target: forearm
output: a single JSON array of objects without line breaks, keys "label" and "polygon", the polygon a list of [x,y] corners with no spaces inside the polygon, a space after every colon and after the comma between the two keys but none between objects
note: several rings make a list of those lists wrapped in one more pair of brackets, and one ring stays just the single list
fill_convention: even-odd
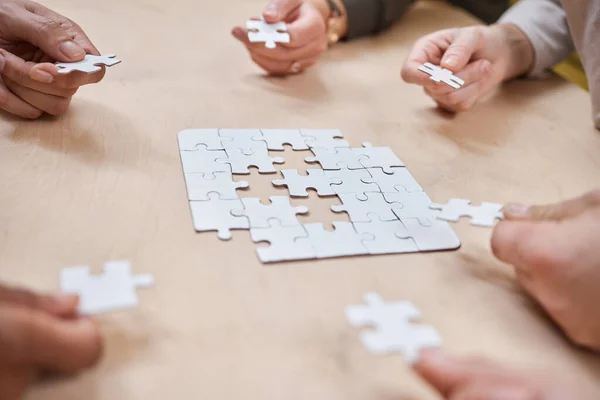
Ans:
[{"label": "forearm", "polygon": [[533,59],[531,68],[528,72],[532,75],[540,75],[544,73],[556,64],[568,57],[574,49],[564,11],[559,0],[521,0],[504,14],[500,20],[500,24],[510,24],[515,26],[527,37],[533,50]]},{"label": "forearm", "polygon": [[401,17],[405,12],[414,2],[414,0],[341,0],[346,10],[348,28],[346,38],[351,39],[367,35],[381,31],[387,28]]}]

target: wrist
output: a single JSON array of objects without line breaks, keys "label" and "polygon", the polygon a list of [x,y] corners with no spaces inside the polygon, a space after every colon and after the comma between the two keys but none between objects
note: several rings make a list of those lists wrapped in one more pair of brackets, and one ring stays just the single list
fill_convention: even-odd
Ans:
[{"label": "wrist", "polygon": [[535,53],[532,45],[525,33],[519,29],[516,25],[509,23],[494,24],[490,29],[495,29],[500,38],[505,54],[505,67],[504,80],[509,80],[529,74],[532,70],[534,66]]},{"label": "wrist", "polygon": [[[308,0],[320,13],[324,20],[326,27],[326,32],[329,44],[333,44],[336,43],[347,35],[347,17],[345,7],[342,0],[332,0],[336,7],[332,7],[330,4],[329,0]],[[333,12],[335,8],[339,11],[339,14]]]}]

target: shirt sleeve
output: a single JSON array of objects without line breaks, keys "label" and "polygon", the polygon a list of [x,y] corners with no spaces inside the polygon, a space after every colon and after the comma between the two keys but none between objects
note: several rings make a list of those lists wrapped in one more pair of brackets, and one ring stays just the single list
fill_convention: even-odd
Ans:
[{"label": "shirt sleeve", "polygon": [[534,50],[535,55],[533,71],[529,72],[531,76],[542,76],[552,67],[565,59],[574,51],[574,47],[569,30],[565,12],[560,4],[560,0],[521,0],[511,8],[500,18],[499,23],[510,23],[516,25],[528,38]]},{"label": "shirt sleeve", "polygon": [[402,16],[415,0],[343,0],[347,15],[348,23],[348,28],[347,39],[352,39],[381,31],[389,27]]}]

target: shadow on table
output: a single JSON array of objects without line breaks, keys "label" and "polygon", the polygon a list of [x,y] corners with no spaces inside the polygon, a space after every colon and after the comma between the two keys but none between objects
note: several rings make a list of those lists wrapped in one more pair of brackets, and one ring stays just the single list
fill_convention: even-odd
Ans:
[{"label": "shadow on table", "polygon": [[45,115],[34,121],[27,121],[7,114],[4,119],[6,123],[3,134],[12,142],[25,144],[32,147],[38,147],[73,158],[80,162],[90,165],[97,165],[109,162],[115,162],[121,165],[135,165],[140,152],[140,147],[145,145],[142,137],[137,134],[129,118],[117,110],[83,99],[78,99],[64,116],[56,117]]},{"label": "shadow on table", "polygon": [[435,107],[425,109],[420,111],[424,121],[431,121],[428,130],[452,141],[460,148],[475,154],[485,154],[490,148],[501,147],[511,135],[517,133],[511,126],[522,116],[514,114],[515,110],[532,110],[533,105],[541,99],[562,88],[570,83],[558,78],[547,80],[521,80],[508,83],[478,104],[471,110],[458,114],[447,112]]}]

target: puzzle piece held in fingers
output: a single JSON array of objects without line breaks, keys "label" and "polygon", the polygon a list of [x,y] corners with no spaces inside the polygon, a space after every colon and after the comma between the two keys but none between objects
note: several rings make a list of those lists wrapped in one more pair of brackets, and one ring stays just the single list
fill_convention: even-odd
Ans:
[{"label": "puzzle piece held in fingers", "polygon": [[111,54],[98,56],[89,54],[87,54],[83,60],[75,62],[69,63],[57,62],[55,65],[59,67],[58,74],[67,74],[73,71],[79,71],[89,73],[99,72],[102,68],[98,65],[112,66],[122,62],[115,58],[116,54]]},{"label": "puzzle piece held in fingers", "polygon": [[458,89],[465,85],[465,81],[455,76],[450,70],[439,67],[430,63],[426,63],[417,69],[420,71],[429,74],[432,81],[438,82],[442,82],[455,89]]},{"label": "puzzle piece held in fingers", "polygon": [[287,24],[284,22],[279,22],[271,25],[263,20],[250,20],[246,22],[246,27],[248,31],[248,35],[249,41],[253,43],[258,42],[264,42],[266,48],[273,49],[276,47],[276,43],[290,43],[290,36],[287,32]]}]

